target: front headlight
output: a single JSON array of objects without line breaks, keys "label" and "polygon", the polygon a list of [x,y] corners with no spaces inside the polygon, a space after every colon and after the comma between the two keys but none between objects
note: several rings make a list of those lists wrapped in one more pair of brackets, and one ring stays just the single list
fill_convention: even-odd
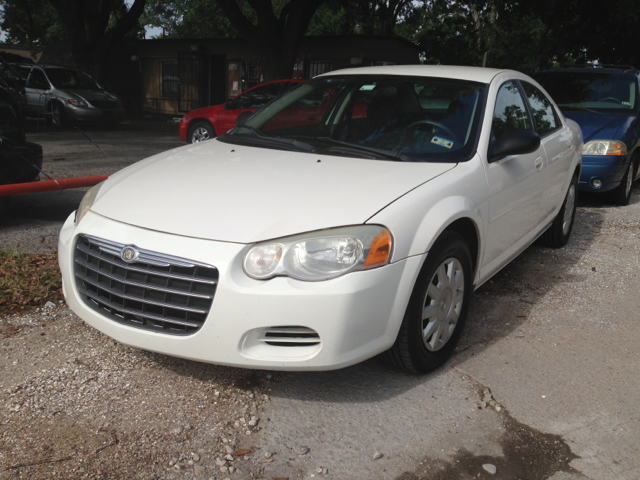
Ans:
[{"label": "front headlight", "polygon": [[104,183],[104,181],[92,187],[87,191],[80,204],[76,212],[75,221],[75,225],[77,226],[86,213],[90,210],[93,204],[100,189]]},{"label": "front headlight", "polygon": [[70,97],[67,101],[69,104],[80,107],[87,107],[88,105],[85,101],[71,98]]},{"label": "front headlight", "polygon": [[623,142],[615,140],[593,140],[584,144],[582,151],[582,155],[603,156],[612,156],[627,155],[627,147]]},{"label": "front headlight", "polygon": [[311,281],[327,280],[353,271],[373,268],[387,264],[391,256],[392,240],[390,232],[383,227],[375,225],[344,227],[288,237],[255,245],[246,255],[243,264],[244,272],[252,278],[264,280],[277,276],[289,276],[300,280]]}]

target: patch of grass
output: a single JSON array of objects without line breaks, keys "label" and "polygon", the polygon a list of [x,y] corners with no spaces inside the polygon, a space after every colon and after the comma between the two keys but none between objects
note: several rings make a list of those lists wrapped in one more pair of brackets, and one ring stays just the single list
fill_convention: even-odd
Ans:
[{"label": "patch of grass", "polygon": [[30,254],[13,251],[0,250],[0,315],[12,314],[30,308],[43,306],[47,301],[57,302],[63,299],[61,286],[62,282],[56,253],[38,254]]}]

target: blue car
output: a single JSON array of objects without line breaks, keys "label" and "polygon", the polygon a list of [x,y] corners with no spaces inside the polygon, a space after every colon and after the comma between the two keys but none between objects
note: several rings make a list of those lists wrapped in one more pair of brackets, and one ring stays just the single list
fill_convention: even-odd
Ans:
[{"label": "blue car", "polygon": [[640,154],[640,92],[639,88],[640,71],[629,67],[603,67],[559,68],[545,71],[534,77],[551,96],[566,117],[575,121],[580,125],[584,136],[583,157],[583,166],[579,183],[579,190],[593,192],[610,192],[614,201],[620,205],[627,205],[630,199],[633,182],[639,177]]}]

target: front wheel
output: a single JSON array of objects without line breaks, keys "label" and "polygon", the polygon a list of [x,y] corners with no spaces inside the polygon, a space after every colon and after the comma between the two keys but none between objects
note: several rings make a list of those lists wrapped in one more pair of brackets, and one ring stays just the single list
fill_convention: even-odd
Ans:
[{"label": "front wheel", "polygon": [[193,125],[189,127],[187,139],[188,143],[197,143],[208,140],[212,138],[216,137],[215,131],[212,126],[212,125],[207,122],[203,121],[197,121]]},{"label": "front wheel", "polygon": [[51,108],[51,126],[62,127],[67,124],[67,119],[66,114],[64,108],[61,104],[57,102],[53,102]]},{"label": "front wheel", "polygon": [[542,235],[539,240],[539,243],[546,247],[559,248],[567,244],[570,237],[574,221],[577,204],[578,188],[579,179],[577,173],[572,179],[570,184],[562,206],[558,214],[551,225]]},{"label": "front wheel", "polygon": [[628,166],[627,171],[624,176],[621,183],[612,193],[614,202],[620,206],[624,206],[628,205],[630,201],[633,182],[634,176],[634,162],[630,161]]},{"label": "front wheel", "polygon": [[392,365],[414,373],[426,373],[439,367],[450,357],[462,333],[473,288],[473,269],[468,245],[460,235],[454,232],[444,232],[436,242],[428,255],[416,282],[396,341],[390,350],[384,353],[383,357]]}]

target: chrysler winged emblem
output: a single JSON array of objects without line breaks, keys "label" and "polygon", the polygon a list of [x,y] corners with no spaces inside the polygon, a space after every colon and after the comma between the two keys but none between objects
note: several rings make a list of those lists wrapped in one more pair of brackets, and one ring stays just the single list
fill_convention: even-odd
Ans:
[{"label": "chrysler winged emblem", "polygon": [[138,256],[138,252],[135,248],[128,246],[122,249],[120,253],[121,259],[126,262],[130,263],[136,260]]}]

